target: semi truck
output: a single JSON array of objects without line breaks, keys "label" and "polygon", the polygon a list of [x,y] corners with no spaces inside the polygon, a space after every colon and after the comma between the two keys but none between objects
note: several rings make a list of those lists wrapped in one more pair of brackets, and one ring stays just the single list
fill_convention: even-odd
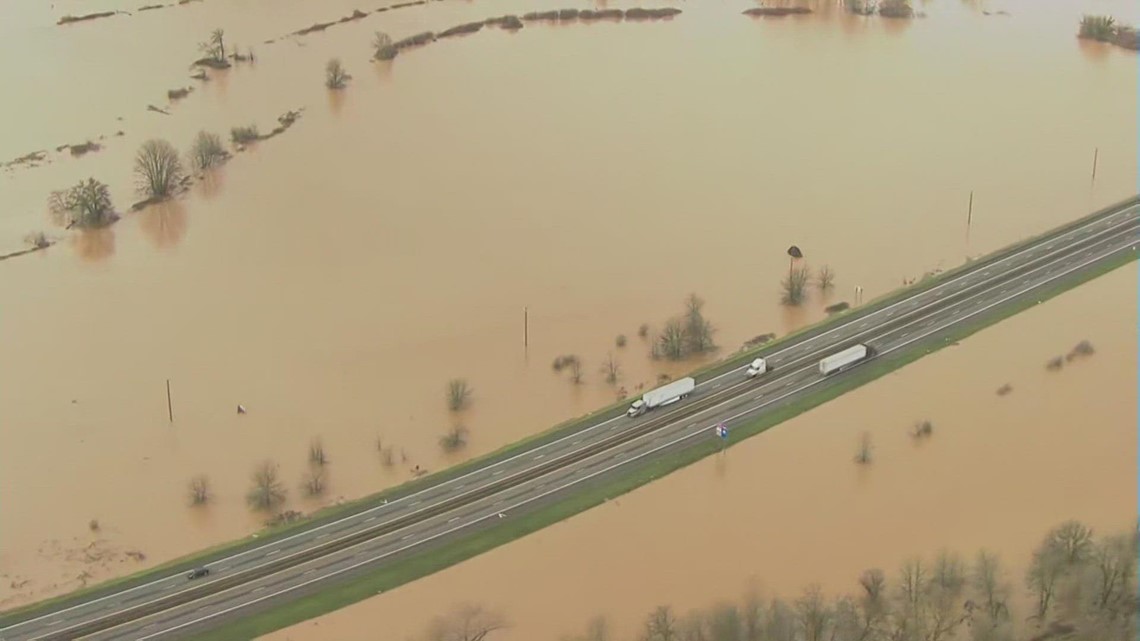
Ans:
[{"label": "semi truck", "polygon": [[858,344],[826,357],[819,362],[819,370],[820,374],[826,376],[835,373],[852,366],[866,359],[868,355],[869,351],[866,345]]},{"label": "semi truck", "polygon": [[762,358],[756,358],[746,370],[746,376],[749,378],[753,378],[762,375],[768,371],[767,362]]},{"label": "semi truck", "polygon": [[632,403],[626,414],[630,417],[636,417],[650,410],[679,401],[689,395],[695,388],[695,379],[687,377],[647,392],[640,398]]}]

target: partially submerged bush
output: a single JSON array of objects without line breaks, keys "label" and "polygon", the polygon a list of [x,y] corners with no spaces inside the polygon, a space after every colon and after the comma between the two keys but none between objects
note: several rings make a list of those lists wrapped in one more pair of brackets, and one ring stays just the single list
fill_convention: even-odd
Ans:
[{"label": "partially submerged bush", "polygon": [[448,382],[447,389],[447,401],[448,409],[452,411],[458,411],[464,409],[469,403],[472,392],[470,387],[465,379],[453,379]]},{"label": "partially submerged bush", "polygon": [[788,306],[797,306],[803,303],[806,299],[807,287],[810,280],[810,272],[808,268],[804,266],[799,266],[791,269],[788,275],[781,283],[782,292],[781,297],[781,303]]},{"label": "partially submerged bush", "polygon": [[1055,356],[1049,360],[1046,364],[1046,369],[1051,371],[1060,369],[1064,363],[1064,358],[1061,356]]},{"label": "partially submerged bush", "polygon": [[929,420],[923,420],[915,423],[912,431],[912,435],[917,438],[923,438],[931,436],[933,432],[933,423]]},{"label": "partially submerged bush", "polygon": [[892,18],[910,18],[914,16],[914,11],[909,0],[882,0],[878,6],[879,15]]},{"label": "partially submerged bush", "polygon": [[260,139],[260,135],[257,126],[252,124],[247,126],[235,127],[231,129],[231,141],[235,144],[246,144]]},{"label": "partially submerged bush", "polygon": [[829,266],[824,265],[817,274],[816,279],[817,287],[822,291],[828,291],[833,287],[835,278],[834,271]]},{"label": "partially submerged bush", "polygon": [[1066,360],[1070,361],[1078,357],[1092,355],[1095,351],[1090,341],[1087,340],[1083,340],[1070,351],[1066,357]]},{"label": "partially submerged bush", "polygon": [[326,488],[324,470],[319,467],[311,467],[305,474],[302,483],[302,488],[306,495],[310,497],[314,497],[322,495]]},{"label": "partially submerged bush", "polygon": [[445,434],[440,439],[440,446],[446,452],[454,452],[464,447],[467,443],[468,430],[460,424],[453,427]]},{"label": "partially submerged bush", "polygon": [[210,500],[210,494],[208,478],[204,475],[200,475],[190,479],[189,486],[190,499],[192,505],[204,505]]},{"label": "partially submerged bush", "polygon": [[1007,383],[999,387],[996,392],[998,396],[1003,396],[1007,395],[1012,392],[1013,388],[1011,384]]},{"label": "partially submerged bush", "polygon": [[395,46],[390,36],[382,32],[375,32],[372,44],[374,52],[374,58],[380,60],[391,60],[398,54],[398,50]]},{"label": "partially submerged bush", "polygon": [[562,355],[557,357],[553,362],[552,367],[555,372],[560,372],[562,369],[570,367],[574,363],[579,362],[579,358],[575,355],[571,354],[569,355]]},{"label": "partially submerged bush", "polygon": [[1078,35],[1082,38],[1092,39],[1104,42],[1108,42],[1112,40],[1116,34],[1116,27],[1115,20],[1112,16],[1098,15],[1084,15],[1081,20]]},{"label": "partially submerged bush", "polygon": [[648,324],[643,324],[639,326],[638,332],[638,336],[643,339],[647,338],[650,328]]},{"label": "partially submerged bush", "polygon": [[627,339],[625,335],[621,334],[616,337],[615,341],[615,345],[619,348],[625,347],[627,343]]}]

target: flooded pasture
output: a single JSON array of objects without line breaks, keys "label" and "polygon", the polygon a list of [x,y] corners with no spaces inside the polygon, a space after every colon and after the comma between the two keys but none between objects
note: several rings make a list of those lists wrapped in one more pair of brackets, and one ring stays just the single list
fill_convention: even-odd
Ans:
[{"label": "flooded pasture", "polygon": [[[304,511],[407,480],[413,464],[435,469],[483,453],[615,400],[598,367],[613,353],[628,391],[694,365],[650,361],[638,325],[661,326],[691,291],[701,294],[724,354],[758,333],[782,333],[823,316],[822,308],[862,285],[869,299],[929,270],[945,268],[1132,194],[1136,175],[1136,54],[1073,38],[1081,12],[1107,12],[1135,23],[1136,7],[1124,2],[924,2],[927,17],[904,23],[851,16],[824,2],[814,15],[769,21],[740,15],[750,2],[682,4],[683,13],[665,22],[531,25],[515,33],[492,29],[402,52],[392,63],[369,62],[371,33],[380,29],[397,38],[487,17],[566,5],[518,0],[442,2],[379,13],[300,38],[282,35],[353,12],[352,2],[197,2],[142,13],[123,0],[44,3],[14,0],[0,7],[0,61],[11,93],[0,128],[0,162],[48,149],[44,164],[0,170],[0,254],[21,248],[26,234],[40,230],[64,240],[45,251],[0,262],[0,575],[0,609],[41,598],[250,533],[264,520],[244,507],[250,472],[264,458],[279,462],[293,509]],[[44,213],[47,194],[91,175],[108,183],[120,212],[135,202],[132,156],[143,140],[162,136],[184,150],[196,132],[256,123],[266,133],[282,113],[298,109],[302,118],[281,136],[253,145],[175,201],[145,209],[97,232],[64,233]],[[790,313],[776,303],[790,243],[802,247],[807,264],[835,268],[836,291]],[[188,79],[200,42],[216,27],[257,58],[201,82]],[[321,437],[330,456],[329,493],[320,500],[302,499],[298,486],[311,438]],[[475,389],[471,409],[452,417],[444,404],[445,383],[461,376]],[[216,497],[206,509],[188,508],[186,483],[195,474],[208,475]],[[339,95],[322,87],[324,64],[341,57],[354,79]],[[553,358],[570,352],[585,362],[585,381],[577,387],[551,369]],[[459,455],[442,454],[437,440],[456,421],[470,429],[469,446]],[[57,27],[60,16],[105,9],[133,13]],[[54,147],[90,139],[103,148],[77,157]],[[403,453],[390,468],[382,465],[375,439]],[[166,90],[188,86],[195,91],[171,104]],[[523,350],[523,307],[529,310],[529,347]],[[965,225],[970,190],[975,193],[970,234]]]}]

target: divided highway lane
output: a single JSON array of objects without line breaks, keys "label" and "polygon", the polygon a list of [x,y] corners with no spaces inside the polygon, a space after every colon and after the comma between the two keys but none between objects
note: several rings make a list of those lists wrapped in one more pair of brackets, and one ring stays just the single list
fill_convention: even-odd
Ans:
[{"label": "divided highway lane", "polygon": [[[666,449],[684,447],[695,438],[711,438],[711,427],[718,421],[738,422],[792,401],[816,387],[834,383],[838,377],[822,378],[814,366],[803,366],[781,379],[741,386],[746,391],[665,426],[595,454],[528,483],[331,555],[194,603],[90,637],[94,639],[172,639],[226,619],[244,615],[279,598],[285,599],[319,590],[327,581],[365,572],[415,546],[469,533],[473,529],[495,524],[499,518],[512,518],[560,497],[575,487],[623,465],[634,464]],[[1016,298],[1034,295],[1033,289],[1123,251],[1132,251],[1138,226],[1134,225],[1048,261],[1021,275],[995,283],[967,299],[920,316],[886,331],[875,330],[863,339],[876,348],[879,359]]]},{"label": "divided highway lane", "polygon": [[[412,513],[422,516],[425,511],[504,478],[509,477],[597,441],[616,431],[635,430],[673,420],[692,412],[696,404],[714,395],[718,398],[735,395],[750,384],[741,382],[742,368],[701,383],[690,401],[633,420],[618,416],[481,469],[380,506],[212,563],[213,574],[204,581],[189,583],[179,574],[2,629],[0,636],[11,641],[44,638],[66,638],[79,631],[75,626],[97,621],[111,614],[140,610],[135,614],[144,614],[148,605],[152,610],[169,596],[189,597],[188,591],[209,590],[212,583],[252,570],[268,571],[305,550],[335,541],[351,533],[393,523],[394,518],[405,522]],[[883,309],[852,317],[849,321],[830,330],[806,336],[766,355],[773,366],[770,383],[787,374],[787,369],[815,359],[857,338],[858,333],[875,323],[899,321],[924,308],[946,302],[959,292],[988,283],[1004,274],[1046,256],[1063,253],[1074,244],[1134,225],[1140,206],[1133,202],[1113,213],[1072,230],[1063,235],[992,262],[977,265],[972,270]]]}]

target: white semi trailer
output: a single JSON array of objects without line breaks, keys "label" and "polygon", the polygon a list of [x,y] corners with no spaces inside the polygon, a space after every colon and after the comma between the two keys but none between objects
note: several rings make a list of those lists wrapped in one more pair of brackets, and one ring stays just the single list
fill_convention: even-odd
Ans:
[{"label": "white semi trailer", "polygon": [[842,370],[860,362],[866,359],[868,355],[868,348],[862,344],[858,344],[822,359],[819,363],[819,370],[820,374],[826,376]]},{"label": "white semi trailer", "polygon": [[687,396],[695,389],[695,379],[687,377],[647,392],[639,399],[634,401],[627,412],[628,417],[635,417],[655,408],[676,402]]}]

